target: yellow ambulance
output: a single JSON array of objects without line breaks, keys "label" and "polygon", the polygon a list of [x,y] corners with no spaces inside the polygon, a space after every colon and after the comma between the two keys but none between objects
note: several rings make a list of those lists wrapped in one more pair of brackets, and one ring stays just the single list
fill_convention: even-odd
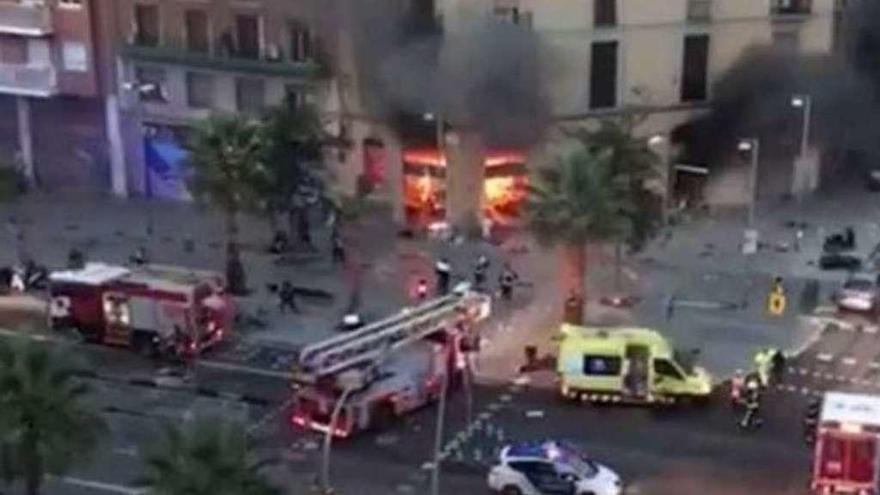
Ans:
[{"label": "yellow ambulance", "polygon": [[588,402],[603,402],[661,404],[675,403],[681,400],[706,400],[712,391],[712,378],[706,370],[694,365],[695,352],[687,355],[674,351],[666,338],[657,331],[645,328],[621,328],[601,327],[591,328],[563,324],[560,330],[557,364],[560,392],[563,397]]}]

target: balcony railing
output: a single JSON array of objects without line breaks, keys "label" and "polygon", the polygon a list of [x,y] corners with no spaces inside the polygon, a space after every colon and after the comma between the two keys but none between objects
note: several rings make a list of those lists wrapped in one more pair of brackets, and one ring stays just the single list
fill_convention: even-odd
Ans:
[{"label": "balcony railing", "polygon": [[43,36],[52,33],[53,29],[51,8],[47,5],[35,4],[24,4],[9,0],[0,0],[0,34],[11,34],[27,36]]},{"label": "balcony railing", "polygon": [[0,63],[0,93],[26,96],[45,97],[52,96],[58,93],[55,67],[47,66],[36,66],[5,64]]},{"label": "balcony railing", "polygon": [[712,18],[712,0],[688,0],[687,7],[687,20],[690,22],[709,22]]},{"label": "balcony railing", "polygon": [[812,0],[771,0],[770,14],[774,16],[803,16],[811,14],[812,10]]},{"label": "balcony railing", "polygon": [[323,72],[319,64],[311,61],[301,62],[263,58],[246,58],[233,55],[224,55],[194,52],[183,47],[165,46],[156,47],[133,45],[125,45],[122,49],[122,55],[128,59],[162,64],[177,65],[209,70],[238,72],[271,76],[294,77],[300,77],[307,78],[320,76]]}]

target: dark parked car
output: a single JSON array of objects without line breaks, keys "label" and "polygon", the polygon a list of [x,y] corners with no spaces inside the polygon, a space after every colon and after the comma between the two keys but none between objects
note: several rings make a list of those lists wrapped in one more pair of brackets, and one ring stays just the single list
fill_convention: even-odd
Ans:
[{"label": "dark parked car", "polygon": [[862,260],[855,255],[843,253],[824,253],[819,260],[819,267],[824,270],[842,270],[855,271],[860,269],[862,265]]},{"label": "dark parked car", "polygon": [[880,192],[880,169],[875,169],[877,170],[872,170],[866,174],[866,187],[868,191],[875,192]]}]

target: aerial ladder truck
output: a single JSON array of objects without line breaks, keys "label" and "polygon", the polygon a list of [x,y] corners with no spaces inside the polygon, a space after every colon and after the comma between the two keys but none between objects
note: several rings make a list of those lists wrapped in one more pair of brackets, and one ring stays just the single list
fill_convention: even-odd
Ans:
[{"label": "aerial ladder truck", "polygon": [[[329,431],[336,437],[346,437],[360,431],[385,428],[396,419],[438,399],[443,381],[459,374],[466,368],[465,351],[472,348],[477,338],[478,324],[489,317],[491,310],[491,300],[487,295],[464,288],[452,293],[403,310],[389,317],[348,333],[343,333],[302,348],[293,372],[294,404],[291,420],[298,427],[325,433]],[[345,400],[335,421],[331,421],[334,408],[341,397]]]}]

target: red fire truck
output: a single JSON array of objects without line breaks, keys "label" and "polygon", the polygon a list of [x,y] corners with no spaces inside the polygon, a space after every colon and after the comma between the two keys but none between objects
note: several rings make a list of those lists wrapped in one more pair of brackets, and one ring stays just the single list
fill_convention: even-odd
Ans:
[{"label": "red fire truck", "polygon": [[142,354],[152,356],[160,355],[193,356],[219,341],[231,330],[234,316],[234,304],[224,289],[223,277],[216,273],[169,266],[151,265],[131,268],[100,263],[89,263],[83,269],[54,272],[50,275],[50,294],[49,317],[51,329],[75,329],[86,341],[131,348]]},{"label": "red fire truck", "polygon": [[817,494],[842,494],[875,495],[880,494],[878,472],[880,465],[878,443],[880,443],[880,396],[835,392],[828,392],[824,397],[818,422],[811,487]]},{"label": "red fire truck", "polygon": [[[490,315],[490,299],[486,295],[465,290],[429,301],[352,332],[339,335],[303,348],[293,373],[295,398],[291,421],[299,427],[346,437],[358,431],[387,426],[394,419],[438,399],[444,379],[460,373],[466,367],[465,352],[475,337],[475,325]],[[344,394],[346,398],[335,423],[331,420],[334,407]]]}]

